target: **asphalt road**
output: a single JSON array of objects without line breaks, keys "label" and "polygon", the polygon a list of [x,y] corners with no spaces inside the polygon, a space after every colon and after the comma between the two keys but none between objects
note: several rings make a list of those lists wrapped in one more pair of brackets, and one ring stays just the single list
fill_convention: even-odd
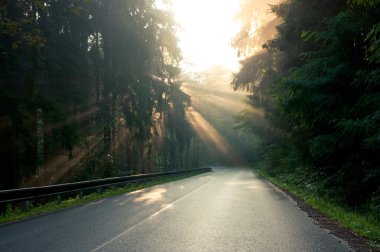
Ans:
[{"label": "asphalt road", "polygon": [[266,182],[255,176],[249,169],[239,168],[227,169],[214,167],[214,172],[158,186],[62,211],[16,223],[0,226],[0,251],[198,251],[342,251],[352,251],[347,244],[318,226],[285,195]]}]

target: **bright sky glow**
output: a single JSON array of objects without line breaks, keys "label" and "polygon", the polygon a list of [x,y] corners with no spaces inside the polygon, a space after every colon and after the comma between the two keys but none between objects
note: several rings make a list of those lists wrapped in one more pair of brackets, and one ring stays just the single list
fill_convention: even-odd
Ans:
[{"label": "bright sky glow", "polygon": [[240,1],[236,0],[172,0],[172,10],[175,16],[177,22],[181,27],[177,35],[180,41],[179,45],[181,49],[184,60],[182,63],[183,70],[194,71],[201,71],[216,65],[220,65],[232,69],[236,69],[238,65],[238,59],[236,55],[236,51],[231,47],[231,41],[240,28],[234,20],[234,16],[238,10]]}]

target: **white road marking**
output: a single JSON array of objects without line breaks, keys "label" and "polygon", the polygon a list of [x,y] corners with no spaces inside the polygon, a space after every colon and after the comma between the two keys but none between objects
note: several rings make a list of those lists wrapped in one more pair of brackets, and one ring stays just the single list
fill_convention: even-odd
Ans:
[{"label": "white road marking", "polygon": [[215,180],[213,179],[204,184],[196,189],[183,196],[156,212],[150,215],[150,216],[136,224],[123,231],[123,232],[107,241],[95,248],[96,249],[91,250],[91,252],[93,252],[97,251],[116,240],[134,229],[152,219],[161,213],[170,208],[175,204],[190,196],[209,184]]}]

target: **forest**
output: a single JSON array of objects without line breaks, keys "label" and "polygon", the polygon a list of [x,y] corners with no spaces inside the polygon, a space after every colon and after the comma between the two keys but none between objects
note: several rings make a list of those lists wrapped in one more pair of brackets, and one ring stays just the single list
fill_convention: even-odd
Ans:
[{"label": "forest", "polygon": [[[232,44],[243,58],[240,65],[240,69],[234,76],[232,86],[236,89],[244,89],[250,92],[249,101],[251,105],[265,112],[265,128],[249,115],[241,114],[239,118],[239,127],[260,137],[261,143],[255,152],[255,166],[272,175],[294,180],[305,189],[313,188],[321,194],[335,199],[357,209],[363,206],[368,206],[378,215],[380,208],[380,117],[380,4],[378,0],[320,0],[316,1],[290,0],[269,7],[274,18],[252,32],[256,21],[252,7],[253,1],[246,1],[239,16],[242,25]],[[268,36],[272,31],[276,31],[276,35]]]},{"label": "forest", "polygon": [[[188,116],[192,98],[181,89],[181,53],[176,35],[178,27],[170,10],[157,7],[154,0],[31,0],[19,1],[7,0],[0,3],[0,156],[1,167],[0,189],[131,174],[186,169],[200,166],[203,161],[210,161],[206,149]],[[213,112],[217,131],[224,132],[241,162],[247,161],[273,175],[294,178],[304,187],[312,187],[353,207],[368,206],[378,212],[380,208],[380,164],[377,156],[380,152],[380,69],[380,3],[376,0],[323,0],[319,1],[291,0],[268,6],[273,18],[264,22],[259,20],[253,8],[254,1],[246,0],[237,16],[242,27],[231,43],[241,57],[240,70],[233,75],[232,89],[249,91],[248,102],[251,107],[266,116],[262,117],[244,111],[236,115],[233,129],[244,133],[231,133],[222,112],[212,109],[214,100],[209,97],[195,99],[206,100],[204,116]],[[220,99],[227,105],[228,98],[226,91]],[[212,92],[220,92],[217,80]],[[214,145],[226,145],[224,141],[214,141]],[[53,169],[60,166],[63,174]]]},{"label": "forest", "polygon": [[[0,223],[18,222],[0,226],[0,250],[40,250],[48,247],[54,250],[97,250],[176,251],[180,250],[313,251],[378,251],[380,245],[380,0],[133,0],[0,0],[0,141]],[[19,221],[32,216],[41,216],[24,222]]]},{"label": "forest", "polygon": [[[189,97],[181,91],[178,77],[180,73],[179,62],[181,58],[175,33],[176,25],[170,12],[157,8],[154,0],[29,0],[23,1],[6,0],[0,2],[0,160],[1,166],[0,189],[32,185],[26,178],[45,179],[39,183],[49,184],[74,179],[87,179],[148,172],[184,169],[198,166],[196,156],[197,143],[186,119],[185,110],[190,103]],[[63,163],[66,174],[59,174],[52,169]],[[48,179],[38,175],[48,174]]]}]

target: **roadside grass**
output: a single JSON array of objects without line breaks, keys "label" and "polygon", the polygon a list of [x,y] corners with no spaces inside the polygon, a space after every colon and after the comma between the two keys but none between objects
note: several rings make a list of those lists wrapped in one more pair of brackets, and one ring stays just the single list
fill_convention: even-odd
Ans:
[{"label": "roadside grass", "polygon": [[198,175],[202,173],[197,172],[195,173],[191,173],[184,175],[164,177],[150,180],[152,181],[131,183],[123,187],[119,187],[114,189],[106,189],[100,192],[94,192],[84,195],[81,199],[78,195],[64,199],[59,203],[55,200],[50,201],[46,203],[35,205],[31,204],[29,210],[25,211],[21,205],[14,206],[8,205],[7,206],[6,212],[0,215],[0,224],[10,223],[11,222],[18,221],[42,215],[51,213],[72,207],[77,206],[96,201],[106,198],[123,194],[157,185],[187,178]]},{"label": "roadside grass", "polygon": [[348,228],[358,235],[366,238],[370,240],[370,245],[378,249],[380,248],[380,220],[374,213],[367,209],[355,210],[344,205],[338,201],[330,198],[328,196],[321,194],[319,190],[312,186],[306,186],[298,180],[294,174],[282,174],[276,176],[268,173],[265,169],[261,169],[260,166],[254,168],[255,172],[277,186],[290,192],[300,198],[308,205],[317,209],[333,220],[337,222],[342,226]]}]

